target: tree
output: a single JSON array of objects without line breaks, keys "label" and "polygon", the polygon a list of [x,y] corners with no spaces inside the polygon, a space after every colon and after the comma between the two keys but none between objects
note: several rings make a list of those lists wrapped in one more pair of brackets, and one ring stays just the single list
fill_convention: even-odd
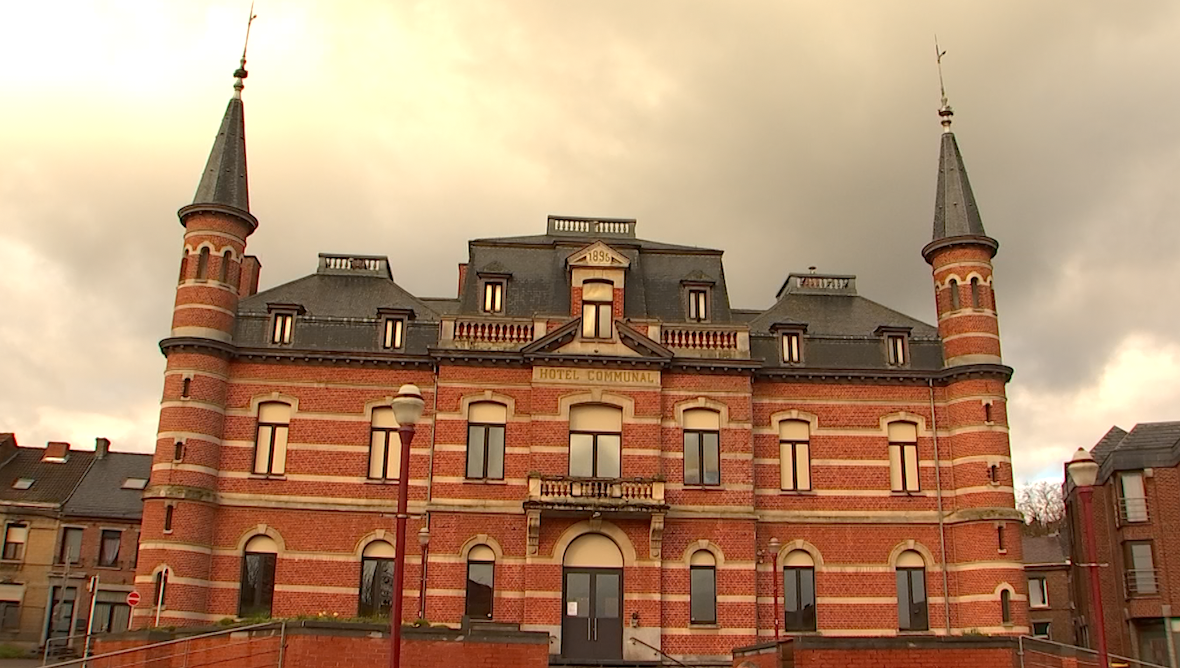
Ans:
[{"label": "tree", "polygon": [[1063,528],[1065,520],[1065,505],[1063,500],[1061,483],[1047,480],[1021,484],[1016,491],[1016,507],[1025,516],[1025,532],[1029,535],[1047,535],[1059,532]]}]

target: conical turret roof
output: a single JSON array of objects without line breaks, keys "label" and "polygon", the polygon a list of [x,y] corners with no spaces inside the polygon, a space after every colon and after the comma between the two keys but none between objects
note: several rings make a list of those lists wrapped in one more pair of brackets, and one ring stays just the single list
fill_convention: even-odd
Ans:
[{"label": "conical turret roof", "polygon": [[194,198],[193,205],[217,205],[234,208],[249,213],[249,204],[243,102],[236,94],[229,102]]},{"label": "conical turret roof", "polygon": [[974,197],[963,160],[954,133],[949,131],[942,133],[941,148],[933,226],[933,241],[962,236],[986,236],[977,204]]}]

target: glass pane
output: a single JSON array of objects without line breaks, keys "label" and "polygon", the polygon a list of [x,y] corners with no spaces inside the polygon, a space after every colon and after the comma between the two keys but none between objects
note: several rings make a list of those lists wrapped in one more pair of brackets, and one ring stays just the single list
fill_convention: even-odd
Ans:
[{"label": "glass pane", "polygon": [[912,603],[910,597],[910,586],[908,572],[903,569],[898,569],[896,573],[897,586],[898,606],[899,629],[903,630],[907,630],[911,629],[911,623],[910,612]]},{"label": "glass pane", "polygon": [[706,432],[701,434],[702,440],[702,455],[703,483],[709,485],[720,485],[719,441],[719,435],[715,432]]},{"label": "glass pane", "polygon": [[700,434],[696,432],[685,432],[684,437],[684,484],[701,484],[700,439]]},{"label": "glass pane", "polygon": [[259,425],[257,434],[255,456],[254,473],[265,473],[269,472],[270,468],[271,446],[273,438],[273,427],[266,425]]},{"label": "glass pane", "polygon": [[598,306],[598,336],[601,338],[607,338],[611,336],[612,326],[612,304],[602,304]]},{"label": "glass pane", "polygon": [[470,425],[468,433],[466,478],[484,478],[484,462],[487,427],[476,425]]},{"label": "glass pane", "polygon": [[816,629],[816,597],[814,575],[814,568],[799,568],[799,581],[801,612],[801,630],[812,631]]},{"label": "glass pane", "polygon": [[468,575],[466,605],[466,615],[471,618],[480,619],[491,619],[494,593],[494,563],[486,562],[468,562]]},{"label": "glass pane", "polygon": [[593,436],[588,434],[570,434],[569,475],[576,477],[592,477],[594,472],[593,467]]},{"label": "glass pane", "polygon": [[565,616],[585,618],[590,617],[590,573],[566,573]]},{"label": "glass pane", "polygon": [[487,477],[491,479],[503,479],[504,475],[505,431],[505,426],[491,426],[487,428]]},{"label": "glass pane", "polygon": [[621,437],[617,435],[604,435],[597,435],[597,467],[596,476],[606,478],[619,478],[621,473],[621,463],[620,459]]},{"label": "glass pane", "polygon": [[620,613],[620,598],[619,575],[614,573],[602,573],[595,575],[594,582],[595,595],[595,617],[599,619],[618,618]]},{"label": "glass pane", "polygon": [[374,586],[377,564],[376,560],[368,559],[362,560],[361,579],[358,595],[359,599],[358,614],[363,617],[374,615]]},{"label": "glass pane", "polygon": [[791,490],[795,489],[795,476],[792,455],[793,444],[788,442],[780,442],[780,483],[781,489]]},{"label": "glass pane", "polygon": [[583,304],[582,325],[582,336],[585,338],[595,338],[595,309],[593,304]]},{"label": "glass pane", "polygon": [[810,468],[809,447],[809,443],[796,443],[794,445],[797,464],[798,489],[803,490],[811,490]]},{"label": "glass pane", "polygon": [[125,631],[129,628],[130,612],[130,607],[126,605],[113,605],[108,628],[109,632],[116,633]]},{"label": "glass pane", "polygon": [[380,479],[384,470],[385,445],[388,432],[381,430],[373,430],[371,433],[371,444],[368,477],[375,479]]},{"label": "glass pane", "polygon": [[901,445],[891,444],[888,446],[890,465],[890,480],[891,490],[896,491],[903,491],[902,474]]},{"label": "glass pane", "polygon": [[716,605],[715,570],[711,567],[692,567],[690,573],[690,593],[691,621],[698,623],[712,623],[716,621]]},{"label": "glass pane", "polygon": [[917,446],[912,444],[903,446],[904,450],[906,485],[906,491],[918,491],[920,488],[919,468]]},{"label": "glass pane", "polygon": [[801,569],[795,568],[784,568],[784,610],[788,613],[797,612],[800,608],[798,580],[799,576],[798,571]]}]

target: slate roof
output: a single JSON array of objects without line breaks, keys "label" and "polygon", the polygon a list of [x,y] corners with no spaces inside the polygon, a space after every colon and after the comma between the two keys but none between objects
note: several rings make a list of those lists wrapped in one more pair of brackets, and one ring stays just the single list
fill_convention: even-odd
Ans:
[{"label": "slate roof", "polygon": [[239,97],[232,97],[229,102],[192,204],[211,204],[227,206],[249,213],[249,203],[243,102]]},{"label": "slate roof", "polygon": [[933,240],[962,236],[986,236],[979,211],[971,188],[964,163],[954,133],[947,131],[942,136],[933,227]]},{"label": "slate roof", "polygon": [[122,484],[129,478],[149,479],[151,471],[152,454],[119,453],[111,452],[104,457],[96,458],[63,508],[64,515],[134,520],[142,517],[142,489],[123,489]]},{"label": "slate roof", "polygon": [[1127,435],[1126,431],[1117,426],[1112,426],[1097,444],[1091,448],[1090,453],[1097,462],[1101,463],[1106,457]]},{"label": "slate roof", "polygon": [[[1139,423],[1111,448],[1107,449],[1100,465],[1099,480],[1104,482],[1113,472],[1158,467],[1173,467],[1180,464],[1180,422]],[[1109,439],[1105,437],[1094,449],[1098,449]],[[1107,436],[1113,438],[1110,431]]]},{"label": "slate roof", "polygon": [[1067,558],[1061,536],[1057,534],[1042,536],[1022,536],[1023,562],[1028,565],[1057,564],[1067,564]]},{"label": "slate roof", "polygon": [[[13,457],[0,465],[0,502],[18,505],[23,503],[57,505],[65,502],[75,490],[94,458],[94,452],[70,450],[65,462],[58,463],[41,461],[46,448],[16,447]],[[21,490],[13,488],[13,483],[19,478],[30,478],[35,481],[29,489]]]}]

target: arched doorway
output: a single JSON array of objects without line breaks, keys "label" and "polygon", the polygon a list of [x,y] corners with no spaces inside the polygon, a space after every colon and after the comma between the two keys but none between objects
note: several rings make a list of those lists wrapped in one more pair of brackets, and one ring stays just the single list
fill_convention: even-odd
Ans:
[{"label": "arched doorway", "polygon": [[562,656],[568,658],[600,660],[617,660],[622,658],[622,601],[623,589],[622,576],[623,556],[618,546],[609,538],[600,534],[591,533],[580,536],[569,544],[563,558],[563,591]]}]

